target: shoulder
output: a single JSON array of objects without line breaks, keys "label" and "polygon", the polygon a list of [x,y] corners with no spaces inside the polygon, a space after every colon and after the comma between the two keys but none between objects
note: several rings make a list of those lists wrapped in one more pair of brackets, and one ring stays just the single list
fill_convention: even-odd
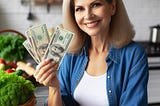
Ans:
[{"label": "shoulder", "polygon": [[72,65],[67,63],[71,63],[74,59],[75,55],[73,54],[66,53],[63,58],[60,66],[63,67],[65,67],[65,69],[68,68],[72,67],[70,66]]},{"label": "shoulder", "polygon": [[144,47],[143,47],[138,43],[134,41],[131,41],[130,43],[122,48],[122,52],[124,52],[131,55],[134,54],[138,55],[139,54],[145,54],[145,50]]},{"label": "shoulder", "polygon": [[144,47],[143,47],[138,43],[133,41],[127,45],[126,46],[122,48],[121,53],[121,58],[126,61],[131,63],[136,64],[140,62],[141,63],[146,64],[147,62],[147,55],[145,51]]},{"label": "shoulder", "polygon": [[66,53],[63,58],[63,61],[67,62],[72,61],[73,61],[79,57],[80,55],[79,54],[67,53]]},{"label": "shoulder", "polygon": [[62,67],[69,68],[69,69],[74,67],[76,65],[80,64],[83,60],[85,57],[84,55],[78,54],[66,53],[65,56],[64,56],[62,61],[61,64]]},{"label": "shoulder", "polygon": [[131,41],[129,44],[121,48],[112,48],[112,46],[109,52],[108,57],[111,58],[118,63],[121,62],[122,62],[122,63],[126,61],[130,63],[134,62],[133,61],[137,62],[135,61],[139,61],[140,58],[144,60],[142,61],[146,61],[147,56],[146,55],[145,50],[141,45],[134,41]]},{"label": "shoulder", "polygon": [[124,46],[124,48],[131,49],[137,49],[144,50],[144,48],[138,43],[134,41],[131,41],[128,45]]}]

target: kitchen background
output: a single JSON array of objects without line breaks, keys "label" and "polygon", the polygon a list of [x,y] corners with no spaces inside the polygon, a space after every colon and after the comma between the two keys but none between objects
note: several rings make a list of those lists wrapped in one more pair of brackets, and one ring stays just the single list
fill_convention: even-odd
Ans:
[{"label": "kitchen background", "polygon": [[[32,5],[31,12],[34,15],[33,20],[27,20],[28,15],[29,11],[29,7],[28,3],[20,3],[23,1],[31,1],[29,0],[0,0],[0,29],[8,29],[8,28],[17,30],[24,34],[27,28],[32,25],[44,23],[47,24],[48,29],[49,29],[56,26],[57,25],[62,23],[63,22],[62,17],[61,5],[59,4],[54,4],[50,6],[50,10],[51,11],[47,12],[47,6],[45,5]],[[134,39],[137,40],[149,40],[150,32],[150,28],[148,27],[153,26],[159,24],[160,24],[160,0],[123,0],[125,5],[127,9],[128,14],[134,26],[134,28],[136,31],[136,35]],[[38,0],[41,1],[45,1],[43,0]],[[34,0],[30,0],[32,1]]]},{"label": "kitchen background", "polygon": [[[62,7],[61,3],[56,3],[49,6],[51,7],[47,9],[47,5],[46,4],[42,5],[32,5],[30,9],[29,5],[29,1],[33,2],[35,0],[0,0],[0,30],[5,29],[13,29],[18,31],[24,34],[28,27],[32,26],[33,25],[45,23],[46,24],[48,29],[50,29],[55,28],[57,24],[58,25],[63,23],[62,14]],[[134,40],[139,41],[149,41],[150,37],[150,27],[153,26],[160,24],[160,0],[123,0],[127,10],[128,14],[136,32],[136,34]],[[154,106],[160,106],[160,67],[158,72],[156,68],[156,70],[150,70],[150,74],[148,88],[149,103]],[[46,98],[47,94],[45,90],[44,92],[41,90],[35,93],[38,95],[41,95],[43,98],[42,93],[43,93]],[[158,54],[159,57],[151,58],[152,61],[157,60],[160,64],[160,55]],[[33,16],[31,20],[27,19],[29,14],[29,9]],[[158,105],[154,105],[152,104],[158,103]],[[43,0],[38,0],[41,1],[45,1]],[[40,101],[43,102],[43,101],[44,100]],[[41,105],[36,105],[39,106]]]}]

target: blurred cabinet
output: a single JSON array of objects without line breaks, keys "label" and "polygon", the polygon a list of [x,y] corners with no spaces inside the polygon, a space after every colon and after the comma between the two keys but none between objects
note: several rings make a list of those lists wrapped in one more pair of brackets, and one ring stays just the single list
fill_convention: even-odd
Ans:
[{"label": "blurred cabinet", "polygon": [[160,68],[159,70],[155,70],[149,71],[149,75],[148,90],[148,100],[149,104],[155,104],[159,103],[160,105]]}]

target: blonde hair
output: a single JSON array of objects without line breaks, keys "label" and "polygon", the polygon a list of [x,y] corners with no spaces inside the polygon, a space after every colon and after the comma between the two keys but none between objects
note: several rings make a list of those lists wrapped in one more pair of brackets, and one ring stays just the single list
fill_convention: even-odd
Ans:
[{"label": "blonde hair", "polygon": [[[113,15],[111,21],[110,26],[110,30],[109,34],[111,43],[115,48],[120,48],[130,43],[133,38],[135,34],[133,27],[130,21],[123,3],[122,0],[116,0],[116,11],[114,17]],[[74,39],[73,39],[69,48],[68,52],[73,53],[79,52],[79,51],[82,47],[84,45],[85,39],[87,35],[80,29],[76,23],[74,16],[75,15],[71,12],[73,11],[71,7],[71,0],[63,0],[63,6],[62,10],[63,14],[63,24],[64,28],[74,33],[75,34]]]}]

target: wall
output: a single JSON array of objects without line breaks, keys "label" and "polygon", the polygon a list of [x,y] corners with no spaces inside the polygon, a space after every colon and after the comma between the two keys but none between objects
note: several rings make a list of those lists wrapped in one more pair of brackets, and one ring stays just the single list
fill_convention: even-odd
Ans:
[{"label": "wall", "polygon": [[46,5],[42,6],[32,6],[32,13],[34,16],[35,17],[34,20],[27,20],[28,15],[29,11],[29,6],[27,5],[23,5],[21,4],[21,0],[0,0],[0,29],[14,29],[19,31],[24,34],[26,29],[31,26],[33,25],[40,24],[44,23],[48,25],[46,26],[49,28],[55,27],[57,25],[62,23],[62,9],[61,5],[55,5],[51,6],[50,11],[48,14]]},{"label": "wall", "polygon": [[158,24],[160,24],[160,0],[123,0],[128,12],[128,14],[135,28],[136,32],[135,40],[149,40],[150,34],[150,26],[154,26]]},{"label": "wall", "polygon": [[[29,9],[28,6],[21,5],[20,0],[0,0],[0,29],[6,29],[10,28],[15,29],[23,33],[24,33],[26,29],[30,26],[37,24],[46,23],[48,28],[54,27],[57,25],[62,23],[63,22],[62,18],[61,5],[53,5],[52,4],[50,13],[47,13],[46,6],[37,6],[33,7],[32,12],[34,15],[36,19],[32,21],[27,20],[27,17]],[[132,23],[133,23],[134,27],[134,28],[136,31],[136,35],[134,39],[137,40],[149,40],[150,32],[150,31],[149,27],[155,25],[160,24],[160,0],[123,0],[125,5],[126,5],[127,11]]]}]

